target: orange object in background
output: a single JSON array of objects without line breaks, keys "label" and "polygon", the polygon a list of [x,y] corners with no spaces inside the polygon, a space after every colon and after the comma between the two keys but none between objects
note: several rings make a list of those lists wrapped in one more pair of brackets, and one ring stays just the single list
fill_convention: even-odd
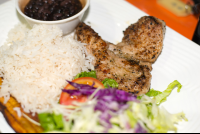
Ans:
[{"label": "orange object in background", "polygon": [[[135,6],[141,10],[152,16],[154,16],[160,19],[165,21],[167,25],[168,26],[184,36],[189,39],[192,40],[196,27],[198,22],[198,18],[193,15],[189,15],[185,17],[179,17],[174,14],[162,6],[157,3],[157,0],[125,0],[127,1]],[[189,1],[191,4],[191,0],[181,0],[188,3]]]}]

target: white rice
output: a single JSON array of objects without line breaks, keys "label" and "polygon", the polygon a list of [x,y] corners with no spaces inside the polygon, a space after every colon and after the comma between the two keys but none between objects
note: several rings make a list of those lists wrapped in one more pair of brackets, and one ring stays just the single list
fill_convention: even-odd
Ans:
[{"label": "white rice", "polygon": [[23,116],[22,115],[20,107],[17,107],[13,108],[14,112],[15,110],[18,116],[19,117]]},{"label": "white rice", "polygon": [[67,84],[66,80],[71,80],[79,73],[83,71],[94,70],[92,63],[93,58],[87,54],[86,48],[83,46],[86,44],[82,44],[73,39],[73,35],[69,35],[65,37],[62,36],[62,31],[57,27],[53,27],[50,29],[44,25],[36,25],[30,30],[23,25],[19,24],[13,29],[9,32],[7,42],[0,49],[0,77],[4,77],[3,83],[0,90],[0,97],[5,97],[7,101],[11,95],[15,97],[20,104],[21,102],[23,110],[28,113],[30,112],[37,113],[46,109],[50,108],[52,102],[58,102],[62,90]]}]

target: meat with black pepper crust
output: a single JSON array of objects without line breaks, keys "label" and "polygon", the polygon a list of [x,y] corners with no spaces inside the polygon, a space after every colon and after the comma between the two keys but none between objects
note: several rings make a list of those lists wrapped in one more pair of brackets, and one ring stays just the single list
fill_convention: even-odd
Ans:
[{"label": "meat with black pepper crust", "polygon": [[154,63],[162,51],[163,45],[164,35],[165,37],[166,26],[165,22],[155,17],[151,16],[145,16],[140,19],[139,19],[137,23],[133,24],[127,28],[124,32],[124,36],[122,42],[116,45],[109,45],[109,50],[113,51],[114,53],[120,57],[125,58],[128,60],[136,59],[141,61],[146,62]]},{"label": "meat with black pepper crust", "polygon": [[84,23],[80,23],[76,29],[75,35],[77,40],[83,43],[85,43],[88,45],[86,46],[88,53],[89,53],[95,57],[94,65],[98,80],[102,81],[106,78],[114,79],[119,85],[119,89],[121,89],[128,92],[133,93],[136,95],[140,95],[144,94],[148,92],[150,88],[151,77],[152,77],[150,72],[151,70],[151,64],[149,65],[142,63],[138,60],[132,59],[133,60],[128,60],[120,57],[112,52],[112,51],[108,50],[108,46],[112,44],[105,41],[89,26]]}]

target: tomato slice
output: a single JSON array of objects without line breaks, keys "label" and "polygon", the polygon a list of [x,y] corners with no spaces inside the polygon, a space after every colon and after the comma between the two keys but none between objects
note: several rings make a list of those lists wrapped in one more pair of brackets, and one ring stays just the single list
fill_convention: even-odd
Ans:
[{"label": "tomato slice", "polygon": [[82,95],[80,96],[70,96],[68,93],[62,92],[60,100],[60,104],[63,105],[73,105],[71,104],[75,101],[78,102],[83,103],[87,101],[87,96]]},{"label": "tomato slice", "polygon": [[[72,102],[76,101],[78,102],[82,102],[82,103],[87,101],[87,96],[82,95],[80,96],[70,96],[68,93],[62,92],[60,99],[60,104],[63,105],[72,105]],[[105,89],[103,88],[105,88],[103,84],[101,82],[94,78],[88,77],[82,77],[84,78],[79,78],[72,81],[72,82],[80,84],[84,84],[92,86],[93,84],[94,83],[95,83],[94,87],[97,88]],[[75,89],[72,85],[68,84],[65,88],[67,90],[71,90]]]}]

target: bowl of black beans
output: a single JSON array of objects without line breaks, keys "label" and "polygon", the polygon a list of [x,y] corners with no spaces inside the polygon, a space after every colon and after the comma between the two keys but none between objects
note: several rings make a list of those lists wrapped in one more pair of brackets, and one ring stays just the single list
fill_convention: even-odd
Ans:
[{"label": "bowl of black beans", "polygon": [[57,26],[61,28],[64,34],[68,34],[72,32],[74,30],[81,20],[85,12],[89,6],[90,0],[16,0],[16,7],[18,12],[25,18],[28,23],[32,26],[36,24],[42,24],[49,25],[49,27],[53,26],[53,25]]}]

